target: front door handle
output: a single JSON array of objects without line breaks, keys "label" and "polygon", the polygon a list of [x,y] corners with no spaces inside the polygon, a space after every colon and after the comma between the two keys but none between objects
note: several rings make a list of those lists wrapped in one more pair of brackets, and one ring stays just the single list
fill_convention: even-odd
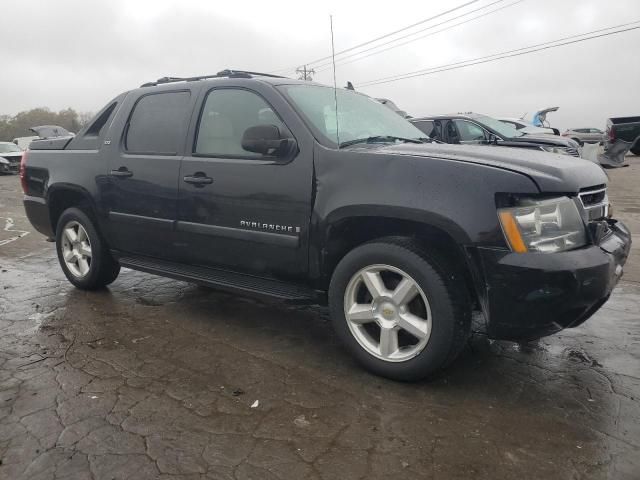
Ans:
[{"label": "front door handle", "polygon": [[183,178],[184,182],[192,184],[196,186],[201,187],[205,185],[213,183],[213,178],[207,176],[202,172],[198,172],[193,175],[185,176]]},{"label": "front door handle", "polygon": [[124,178],[133,176],[133,172],[129,170],[125,167],[123,166],[116,170],[111,170],[110,173],[111,176]]}]

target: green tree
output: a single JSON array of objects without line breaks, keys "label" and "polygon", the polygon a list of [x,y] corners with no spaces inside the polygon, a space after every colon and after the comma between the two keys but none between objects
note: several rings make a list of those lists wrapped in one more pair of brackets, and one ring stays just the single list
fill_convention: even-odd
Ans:
[{"label": "green tree", "polygon": [[0,115],[0,141],[11,141],[13,138],[33,135],[29,128],[42,125],[57,125],[75,133],[79,131],[86,119],[86,113],[83,116],[82,122],[79,113],[70,107],[55,113],[46,107],[42,107],[20,112],[14,116],[4,115]]}]

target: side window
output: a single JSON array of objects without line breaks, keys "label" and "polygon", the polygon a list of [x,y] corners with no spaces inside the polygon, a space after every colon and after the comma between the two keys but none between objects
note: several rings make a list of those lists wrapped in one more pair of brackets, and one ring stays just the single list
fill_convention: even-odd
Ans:
[{"label": "side window", "polygon": [[414,123],[415,126],[424,133],[428,136],[431,137],[434,129],[434,122],[432,121],[419,121]]},{"label": "side window", "polygon": [[454,120],[456,126],[459,132],[459,140],[471,142],[472,141],[476,141],[476,142],[485,140],[485,132],[482,128],[475,124],[464,120]]},{"label": "side window", "polygon": [[194,153],[202,155],[239,157],[246,158],[259,158],[263,155],[244,150],[241,143],[243,134],[248,128],[258,125],[277,125],[283,134],[287,135],[288,130],[280,119],[262,97],[250,91],[238,89],[219,89],[210,91],[205,101],[202,111],[195,146]]},{"label": "side window", "polygon": [[189,105],[190,93],[182,91],[152,94],[141,97],[136,104],[129,120],[125,141],[125,150],[131,153],[141,153],[165,155],[176,155],[180,145],[184,140],[190,110]]}]

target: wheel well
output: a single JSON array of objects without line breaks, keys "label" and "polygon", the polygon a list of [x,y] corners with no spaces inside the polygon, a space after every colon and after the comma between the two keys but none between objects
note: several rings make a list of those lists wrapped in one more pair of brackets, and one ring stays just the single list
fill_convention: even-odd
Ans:
[{"label": "wheel well", "polygon": [[355,217],[342,220],[332,225],[329,230],[325,247],[323,253],[323,269],[325,286],[328,284],[335,268],[342,258],[355,247],[373,240],[391,236],[400,236],[413,238],[427,250],[435,251],[446,258],[449,264],[458,270],[463,276],[471,297],[477,303],[477,296],[469,268],[463,250],[450,234],[440,228],[431,225],[413,221],[381,217]]},{"label": "wheel well", "polygon": [[53,232],[56,232],[58,220],[65,210],[71,207],[79,207],[88,214],[91,214],[91,204],[86,195],[75,190],[67,189],[53,191],[49,197],[48,204],[49,202],[50,219]]}]

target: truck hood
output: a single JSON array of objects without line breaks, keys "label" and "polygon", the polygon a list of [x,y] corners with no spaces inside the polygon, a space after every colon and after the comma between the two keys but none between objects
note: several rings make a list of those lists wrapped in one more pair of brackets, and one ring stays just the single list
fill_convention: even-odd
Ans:
[{"label": "truck hood", "polygon": [[369,151],[376,150],[376,153],[434,158],[478,164],[520,173],[528,177],[537,185],[541,192],[576,193],[583,188],[607,183],[607,176],[599,165],[586,160],[569,156],[519,148],[489,146],[438,144],[408,144],[387,145],[372,149],[365,146]]},{"label": "truck hood", "polygon": [[507,138],[503,141],[506,143],[510,143],[538,145],[548,145],[562,147],[571,147],[575,145],[573,141],[565,138],[553,135],[535,133],[537,134],[526,134],[520,137]]}]

